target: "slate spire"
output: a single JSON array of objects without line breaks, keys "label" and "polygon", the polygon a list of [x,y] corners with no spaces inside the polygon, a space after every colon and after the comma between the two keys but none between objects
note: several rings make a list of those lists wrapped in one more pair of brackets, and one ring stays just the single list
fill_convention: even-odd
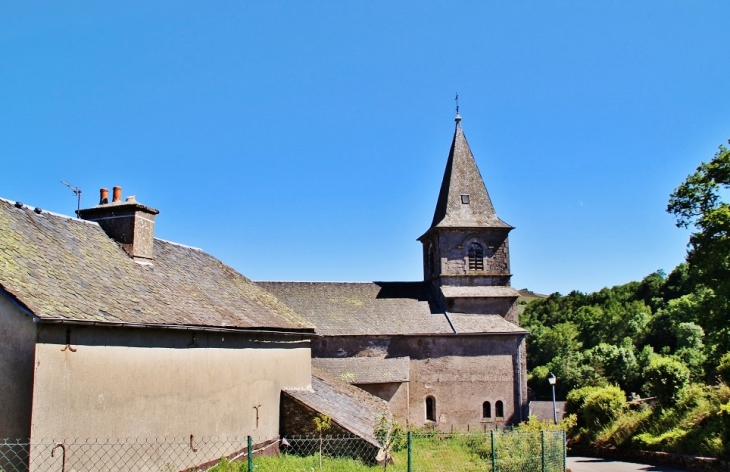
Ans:
[{"label": "slate spire", "polygon": [[476,163],[461,126],[461,117],[457,111],[455,131],[434,215],[430,230],[437,227],[466,228],[513,228],[498,218]]}]

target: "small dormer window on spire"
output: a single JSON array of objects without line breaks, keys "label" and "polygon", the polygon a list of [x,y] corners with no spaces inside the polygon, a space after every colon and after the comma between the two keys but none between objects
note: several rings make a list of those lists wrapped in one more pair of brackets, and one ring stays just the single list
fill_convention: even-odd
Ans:
[{"label": "small dormer window on spire", "polygon": [[461,197],[461,203],[464,204],[469,204],[470,202],[470,196],[467,194],[463,194],[459,197]]},{"label": "small dormer window on spire", "polygon": [[484,264],[483,260],[484,254],[483,247],[478,243],[474,242],[469,245],[468,254],[469,270],[479,271],[484,270]]}]

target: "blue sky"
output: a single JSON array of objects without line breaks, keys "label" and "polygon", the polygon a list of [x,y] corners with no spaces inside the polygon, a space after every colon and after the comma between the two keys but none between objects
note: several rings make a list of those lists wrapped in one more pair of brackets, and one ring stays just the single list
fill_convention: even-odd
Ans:
[{"label": "blue sky", "polygon": [[416,240],[430,224],[453,132],[454,94],[459,91],[464,130],[500,217],[517,228],[511,234],[513,285],[545,293],[594,290],[640,278],[657,269],[669,271],[684,258],[688,232],[675,228],[665,209],[669,193],[730,137],[730,2],[627,2],[410,2],[388,1],[352,2],[83,2],[4,2],[0,17],[0,196],[69,215],[77,204],[61,178],[82,188],[84,207],[98,203],[98,188],[122,185],[124,193],[160,210],[156,236],[205,249],[255,280],[418,280],[421,276],[421,246]]}]

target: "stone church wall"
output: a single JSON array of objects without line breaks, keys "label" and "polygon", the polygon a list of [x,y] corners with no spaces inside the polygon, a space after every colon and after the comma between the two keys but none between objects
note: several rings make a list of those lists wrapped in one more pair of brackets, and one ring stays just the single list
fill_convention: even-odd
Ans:
[{"label": "stone church wall", "polygon": [[[360,356],[381,357],[410,357],[410,373],[408,411],[408,422],[411,427],[433,426],[443,429],[453,427],[464,430],[486,424],[490,427],[516,423],[522,419],[518,403],[517,358],[517,343],[521,336],[499,335],[446,335],[440,336],[367,336],[325,337],[326,348],[321,338],[313,343],[313,357],[356,357]],[[435,422],[426,421],[426,399],[430,395],[436,402]],[[524,361],[522,356],[522,394],[523,410],[527,400]],[[492,418],[482,418],[482,404],[489,400],[493,410]],[[497,401],[502,401],[504,413],[502,418],[495,418],[494,409]]]}]

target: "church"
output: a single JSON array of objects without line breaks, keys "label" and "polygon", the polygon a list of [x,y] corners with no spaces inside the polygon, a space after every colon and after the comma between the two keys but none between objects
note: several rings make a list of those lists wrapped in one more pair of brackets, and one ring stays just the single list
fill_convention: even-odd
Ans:
[{"label": "church", "polygon": [[[0,437],[29,438],[36,442],[30,458],[51,454],[36,443],[43,438],[187,438],[199,464],[221,456],[219,449],[194,444],[198,437],[253,437],[258,449],[277,450],[281,438],[312,432],[314,416],[330,415],[337,434],[357,435],[374,455],[381,446],[373,433],[379,418],[396,418],[404,427],[467,430],[500,428],[526,419],[525,330],[519,327],[517,304],[519,292],[510,286],[509,233],[513,228],[498,218],[465,136],[459,113],[433,220],[419,239],[423,249],[423,280],[352,283],[306,282],[254,282],[202,250],[154,237],[158,210],[139,203],[132,195],[123,200],[120,187],[114,187],[112,198],[101,188],[99,205],[77,211],[77,219],[0,197]],[[164,454],[138,456],[140,461],[157,466],[173,459],[171,450]],[[239,444],[227,452],[234,454],[245,446]]]},{"label": "church", "polygon": [[382,281],[358,283],[302,282],[256,282],[314,327],[317,335],[312,342],[312,366],[329,373],[386,401],[394,417],[402,424],[412,428],[461,429],[492,429],[526,420],[527,389],[524,340],[528,332],[519,327],[517,304],[519,292],[510,286],[509,233],[513,228],[498,217],[465,136],[457,112],[455,130],[432,222],[419,240],[423,247],[423,281]]}]

